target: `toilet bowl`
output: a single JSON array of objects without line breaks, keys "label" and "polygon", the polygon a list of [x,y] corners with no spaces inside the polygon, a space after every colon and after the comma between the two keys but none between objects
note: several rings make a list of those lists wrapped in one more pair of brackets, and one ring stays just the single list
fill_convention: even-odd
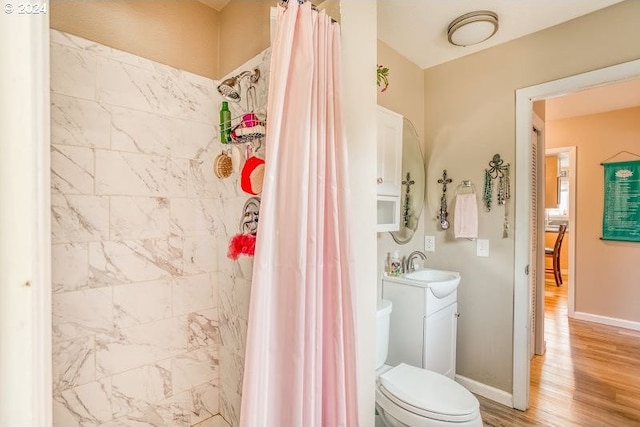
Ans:
[{"label": "toilet bowl", "polygon": [[384,364],[388,351],[389,323],[392,307],[390,301],[380,300],[378,304],[377,317],[377,351],[376,388],[375,392],[376,410],[384,425],[391,427],[483,427],[478,401],[468,390],[448,377],[438,373],[402,363],[394,367]]},{"label": "toilet bowl", "polygon": [[477,399],[465,388],[444,375],[405,364],[401,364],[395,367],[385,365],[377,371],[376,386],[376,407],[385,424],[390,427],[428,427],[439,426],[482,427],[482,422]]}]

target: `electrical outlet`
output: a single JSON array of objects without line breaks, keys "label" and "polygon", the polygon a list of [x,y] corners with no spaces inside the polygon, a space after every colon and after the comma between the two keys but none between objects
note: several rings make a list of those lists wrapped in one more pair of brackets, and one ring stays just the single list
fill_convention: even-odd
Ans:
[{"label": "electrical outlet", "polygon": [[485,239],[477,239],[477,256],[480,257],[488,257],[489,255],[489,240]]},{"label": "electrical outlet", "polygon": [[435,252],[435,236],[425,236],[425,246],[424,248],[426,252]]}]

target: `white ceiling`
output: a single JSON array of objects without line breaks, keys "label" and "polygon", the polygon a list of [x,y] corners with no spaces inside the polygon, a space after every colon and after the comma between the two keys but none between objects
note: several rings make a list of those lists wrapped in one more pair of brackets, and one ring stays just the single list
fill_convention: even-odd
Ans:
[{"label": "white ceiling", "polygon": [[[561,23],[611,5],[622,0],[378,0],[378,35],[379,39],[420,67],[427,68],[488,48]],[[447,30],[449,23],[460,15],[477,10],[491,10],[499,15],[499,29],[491,39],[474,46],[460,47],[449,44],[447,38]]]},{"label": "white ceiling", "polygon": [[[623,0],[378,0],[378,38],[421,68],[426,68],[446,62],[564,22],[605,7]],[[489,40],[474,46],[462,47],[450,45],[447,40],[447,27],[456,17],[475,10],[491,10],[497,13],[500,21],[497,33]],[[197,0],[220,12],[231,0]],[[326,0],[311,0],[316,6]]]},{"label": "white ceiling", "polygon": [[[480,51],[567,21],[619,2],[620,0],[378,0],[378,35],[379,39],[420,67],[424,69]],[[586,90],[548,100],[546,104],[546,119],[551,120],[591,114],[631,107],[640,105],[640,79],[620,83]],[[496,34],[489,40],[474,46],[462,47],[449,44],[447,38],[447,29],[451,21],[461,15],[476,10],[491,10],[499,15],[499,28]]]}]

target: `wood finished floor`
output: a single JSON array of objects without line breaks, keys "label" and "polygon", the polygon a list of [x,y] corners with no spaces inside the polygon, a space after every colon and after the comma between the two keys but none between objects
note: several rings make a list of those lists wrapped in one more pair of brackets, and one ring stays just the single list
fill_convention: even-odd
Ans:
[{"label": "wood finished floor", "polygon": [[531,362],[530,410],[524,412],[509,408],[479,396],[483,420],[486,426],[640,426],[640,332],[567,318],[567,305],[566,284],[558,288],[552,280],[547,280],[545,294],[545,335],[547,350],[546,355],[534,356]]}]

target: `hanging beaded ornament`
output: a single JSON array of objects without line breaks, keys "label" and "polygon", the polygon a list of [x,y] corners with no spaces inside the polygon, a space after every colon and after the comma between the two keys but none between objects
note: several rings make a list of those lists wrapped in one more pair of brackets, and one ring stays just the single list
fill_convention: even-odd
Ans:
[{"label": "hanging beaded ornament", "polygon": [[483,200],[485,208],[485,211],[490,212],[491,208],[492,196],[492,181],[488,169],[485,169],[484,191],[483,192]]},{"label": "hanging beaded ornament", "polygon": [[510,198],[510,164],[505,164],[499,154],[495,154],[489,164],[489,168],[485,170],[485,181],[483,199],[485,211],[490,212],[492,207],[493,180],[498,179],[498,185],[496,198],[497,204],[505,206],[505,213],[503,227],[503,238],[507,238],[509,234],[508,212],[507,203]]},{"label": "hanging beaded ornament", "polygon": [[509,212],[507,203],[510,198],[510,165],[508,164],[504,166],[502,178],[501,176],[500,181],[501,203],[500,201],[497,203],[504,205],[503,238],[509,238],[509,223],[508,218]]}]

